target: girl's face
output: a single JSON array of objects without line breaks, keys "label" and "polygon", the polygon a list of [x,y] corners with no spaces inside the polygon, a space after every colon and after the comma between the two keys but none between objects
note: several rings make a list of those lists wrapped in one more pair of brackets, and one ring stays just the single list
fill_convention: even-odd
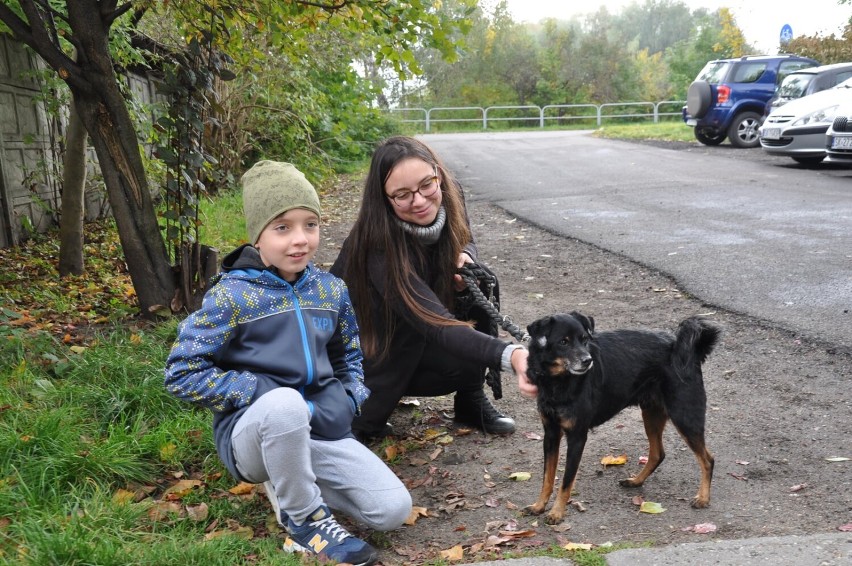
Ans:
[{"label": "girl's face", "polygon": [[397,217],[406,222],[422,226],[427,226],[433,223],[436,218],[442,202],[442,192],[440,188],[440,177],[434,166],[418,158],[411,157],[400,161],[391,171],[384,184],[385,195],[390,200],[392,208]]},{"label": "girl's face", "polygon": [[273,220],[263,229],[255,246],[258,250],[265,265],[274,265],[278,270],[280,276],[287,281],[292,283],[305,268],[318,249],[320,236],[319,219],[315,213],[305,209],[291,209]]}]

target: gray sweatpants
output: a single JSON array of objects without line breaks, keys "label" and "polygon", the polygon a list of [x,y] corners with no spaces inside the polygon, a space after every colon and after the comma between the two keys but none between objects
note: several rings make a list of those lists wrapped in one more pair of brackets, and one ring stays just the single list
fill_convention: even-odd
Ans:
[{"label": "gray sweatpants", "polygon": [[236,424],[232,433],[232,446],[238,470],[244,478],[254,483],[271,482],[280,508],[299,525],[323,503],[332,509],[341,511],[357,521],[373,529],[384,531],[398,528],[410,514],[412,501],[408,490],[388,466],[368,448],[353,438],[330,441],[310,439],[309,408],[297,390],[287,388],[279,388],[266,393],[252,403]]}]

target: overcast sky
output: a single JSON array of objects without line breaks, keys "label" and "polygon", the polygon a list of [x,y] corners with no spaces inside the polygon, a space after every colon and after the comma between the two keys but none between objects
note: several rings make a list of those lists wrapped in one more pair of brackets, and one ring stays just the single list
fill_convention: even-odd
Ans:
[{"label": "overcast sky", "polygon": [[[839,33],[852,14],[852,5],[838,5],[837,0],[808,0],[802,3],[779,0],[682,0],[692,9],[704,7],[712,11],[722,7],[730,7],[739,28],[744,32],[747,42],[756,44],[764,53],[771,54],[776,52],[782,26],[789,24],[792,28],[794,36]],[[618,14],[624,6],[631,4],[633,0],[594,0],[586,2],[577,2],[570,0],[507,0],[508,6],[516,21],[536,22],[547,17],[567,19],[575,15],[593,13],[604,4],[612,14]],[[636,0],[641,4],[644,0]]]}]

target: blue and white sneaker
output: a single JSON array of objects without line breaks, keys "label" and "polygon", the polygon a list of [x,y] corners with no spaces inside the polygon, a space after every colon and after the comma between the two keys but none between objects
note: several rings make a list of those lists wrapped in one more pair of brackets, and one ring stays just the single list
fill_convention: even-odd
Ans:
[{"label": "blue and white sneaker", "polygon": [[350,534],[339,524],[326,506],[322,505],[307,518],[303,525],[297,525],[288,517],[288,535],[283,547],[284,552],[300,552],[315,555],[341,563],[346,563],[355,566],[367,566],[376,562],[378,557],[376,549],[364,541]]}]

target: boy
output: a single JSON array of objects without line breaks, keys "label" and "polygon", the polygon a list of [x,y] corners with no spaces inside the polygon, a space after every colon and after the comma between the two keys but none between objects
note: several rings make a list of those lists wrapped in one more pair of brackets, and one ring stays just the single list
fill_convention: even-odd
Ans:
[{"label": "boy", "polygon": [[372,528],[385,531],[399,527],[411,512],[411,496],[393,472],[373,453],[352,437],[351,422],[370,393],[363,384],[362,355],[355,316],[344,282],[310,263],[319,245],[320,203],[316,192],[301,172],[289,163],[260,161],[242,176],[244,210],[249,242],[228,255],[199,309],[182,322],[165,368],[165,385],[177,397],[212,410],[217,451],[224,465],[239,480],[263,484],[279,519],[289,534],[284,550],[311,553],[354,565],[369,565],[377,560],[377,550],[340,527],[328,507],[340,510]]}]

